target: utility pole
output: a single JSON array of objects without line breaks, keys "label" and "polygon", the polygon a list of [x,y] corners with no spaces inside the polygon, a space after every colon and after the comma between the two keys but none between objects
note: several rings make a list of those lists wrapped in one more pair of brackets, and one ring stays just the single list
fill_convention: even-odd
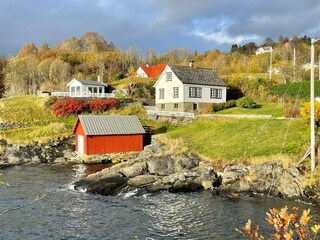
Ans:
[{"label": "utility pole", "polygon": [[296,79],[296,68],[295,70],[296,64],[296,50],[294,47],[293,56],[293,80],[295,83]]},{"label": "utility pole", "polygon": [[272,52],[273,50],[271,46],[270,48],[270,71],[269,75],[270,85],[272,82]]},{"label": "utility pole", "polygon": [[310,150],[311,162],[311,171],[313,172],[315,169],[316,162],[315,159],[315,119],[314,112],[315,114],[314,103],[314,57],[315,53],[314,43],[320,39],[311,39],[311,68],[310,87],[310,130],[310,146],[311,152]]}]

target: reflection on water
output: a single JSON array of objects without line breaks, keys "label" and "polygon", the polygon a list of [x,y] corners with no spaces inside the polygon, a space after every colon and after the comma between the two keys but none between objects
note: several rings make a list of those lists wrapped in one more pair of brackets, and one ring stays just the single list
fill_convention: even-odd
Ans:
[{"label": "reflection on water", "polygon": [[194,193],[187,193],[175,194],[164,192],[154,194],[146,193],[137,190],[132,192],[113,197],[108,197],[83,193],[72,190],[70,186],[75,180],[81,178],[88,170],[82,165],[72,167],[68,166],[60,166],[42,165],[37,167],[31,166],[23,166],[11,168],[4,171],[5,176],[11,187],[0,186],[1,193],[0,198],[0,212],[33,201],[37,196],[48,195],[44,199],[20,210],[8,213],[0,218],[0,239],[243,239],[234,229],[242,227],[249,218],[260,225],[264,233],[270,235],[270,228],[266,226],[265,215],[269,208],[274,207],[280,208],[286,205],[290,208],[295,205],[304,208],[311,208],[314,217],[319,221],[320,209],[293,202],[288,202],[277,199],[270,199],[259,197],[249,197],[238,200],[232,200],[213,195],[210,191]]}]

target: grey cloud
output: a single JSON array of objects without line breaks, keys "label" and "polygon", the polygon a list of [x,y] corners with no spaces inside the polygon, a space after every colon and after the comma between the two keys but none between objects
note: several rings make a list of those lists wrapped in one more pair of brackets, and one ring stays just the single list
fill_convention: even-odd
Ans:
[{"label": "grey cloud", "polygon": [[274,2],[263,0],[200,0],[114,0],[43,0],[39,1],[29,0],[0,0],[0,54],[14,54],[24,45],[28,42],[33,42],[38,45],[46,42],[51,46],[63,40],[73,36],[78,37],[89,31],[95,31],[100,33],[109,41],[113,41],[118,47],[125,48],[132,46],[136,46],[144,50],[152,48],[160,52],[167,51],[171,48],[187,47],[191,50],[197,49],[202,50],[230,46],[232,39],[239,41],[245,41],[251,37],[263,39],[269,37],[276,39],[281,35],[288,37],[313,34],[316,38],[320,36],[317,18],[320,11],[320,2],[316,0],[285,0]]}]

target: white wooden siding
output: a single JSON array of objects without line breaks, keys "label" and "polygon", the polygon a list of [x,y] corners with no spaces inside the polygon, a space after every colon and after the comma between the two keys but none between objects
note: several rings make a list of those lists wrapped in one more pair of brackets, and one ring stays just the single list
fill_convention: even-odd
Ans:
[{"label": "white wooden siding", "polygon": [[[162,103],[179,102],[183,102],[183,94],[184,96],[183,90],[183,86],[182,82],[178,79],[174,73],[172,73],[172,81],[166,81],[166,78],[167,72],[172,72],[171,68],[168,65],[160,76],[156,84],[155,83],[156,95],[156,103]],[[179,97],[174,99],[173,94],[173,88],[178,86],[179,90],[178,95]],[[159,89],[164,88],[164,99],[160,99],[159,90]]]},{"label": "white wooden siding", "polygon": [[[202,85],[184,84],[180,81],[174,73],[172,75],[172,81],[166,81],[166,72],[172,72],[171,68],[168,65],[163,72],[154,86],[156,90],[156,96],[155,100],[156,104],[171,103],[187,102],[202,103],[217,103],[226,102],[227,87],[215,86]],[[189,87],[201,87],[201,98],[189,98]],[[222,99],[214,99],[210,98],[210,88],[222,89]],[[179,87],[179,98],[173,98],[173,87]],[[159,89],[164,87],[164,99],[159,99]]]},{"label": "white wooden siding", "polygon": [[[185,102],[204,103],[217,103],[226,102],[226,93],[227,89],[226,87],[216,86],[197,85],[185,84],[184,87],[184,100]],[[202,89],[201,92],[201,98],[190,98],[189,95],[189,88],[191,87],[199,87]],[[210,90],[211,88],[220,89],[222,90],[222,98],[220,99],[216,99],[210,98]]]},{"label": "white wooden siding", "polygon": [[147,78],[148,76],[147,75],[141,67],[139,67],[136,73],[138,77],[140,77]]}]

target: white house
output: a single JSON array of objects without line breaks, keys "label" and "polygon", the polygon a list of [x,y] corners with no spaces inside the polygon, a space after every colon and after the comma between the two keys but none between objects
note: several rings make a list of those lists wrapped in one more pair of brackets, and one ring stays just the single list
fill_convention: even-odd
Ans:
[{"label": "white house", "polygon": [[136,70],[137,77],[148,78],[156,78],[160,75],[167,65],[166,64],[162,64],[154,66],[150,66],[147,64],[148,65],[139,67],[137,71]]},{"label": "white house", "polygon": [[188,66],[177,66],[167,65],[155,84],[154,86],[156,91],[155,99],[156,107],[161,110],[187,112],[205,109],[213,103],[217,103],[226,102],[227,85],[224,81],[220,79],[212,69],[196,68],[192,67],[192,65]]},{"label": "white house", "polygon": [[67,85],[68,89],[69,87],[69,92],[52,92],[51,95],[54,96],[77,97],[86,98],[86,97],[101,98],[115,97],[113,96],[115,95],[111,93],[107,93],[107,87],[108,85],[102,82],[100,77],[98,77],[98,81],[86,80],[82,80],[72,79]]},{"label": "white house", "polygon": [[261,47],[257,49],[255,53],[257,54],[255,55],[259,55],[264,53],[273,51],[272,47],[271,46],[269,47]]}]

